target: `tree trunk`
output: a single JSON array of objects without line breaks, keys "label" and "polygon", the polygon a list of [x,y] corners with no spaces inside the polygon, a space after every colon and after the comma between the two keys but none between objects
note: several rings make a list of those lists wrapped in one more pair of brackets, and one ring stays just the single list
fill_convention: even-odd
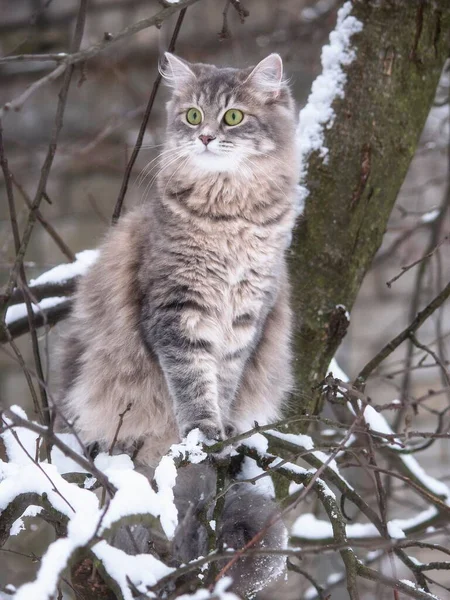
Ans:
[{"label": "tree trunk", "polygon": [[315,409],[318,396],[314,389],[326,374],[326,370],[348,327],[345,309],[350,311],[368,268],[381,243],[393,205],[406,174],[432,103],[441,72],[449,53],[450,3],[446,0],[354,0],[351,14],[363,24],[363,30],[352,37],[355,59],[346,69],[345,97],[336,99],[333,105],[336,115],[333,125],[325,134],[325,144],[329,150],[328,161],[324,162],[317,152],[310,156],[304,183],[309,191],[304,214],[296,230],[290,256],[293,307],[296,321],[294,340],[296,380],[299,393],[291,412],[312,413]]}]

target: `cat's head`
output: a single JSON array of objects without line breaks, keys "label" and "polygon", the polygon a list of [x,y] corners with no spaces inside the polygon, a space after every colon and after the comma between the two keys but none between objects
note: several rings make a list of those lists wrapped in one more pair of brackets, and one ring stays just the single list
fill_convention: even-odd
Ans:
[{"label": "cat's head", "polygon": [[205,64],[190,64],[166,52],[166,64],[161,70],[163,77],[172,88],[172,96],[168,104],[168,118],[166,147],[168,151],[164,163],[173,160],[173,165],[179,165],[181,169],[194,168],[199,172],[248,173],[255,170],[255,165],[287,154],[294,145],[295,122],[293,101],[287,84],[283,78],[283,67],[281,57],[277,54],[271,54],[255,67],[246,69],[220,68]]}]

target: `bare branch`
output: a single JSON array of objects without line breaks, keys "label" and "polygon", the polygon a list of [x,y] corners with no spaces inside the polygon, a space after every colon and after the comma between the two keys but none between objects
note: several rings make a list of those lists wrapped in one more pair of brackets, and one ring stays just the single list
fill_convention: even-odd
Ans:
[{"label": "bare branch", "polygon": [[[63,125],[63,119],[70,85],[74,67],[72,64],[66,71],[63,83],[58,98],[58,102],[54,126],[49,145],[45,161],[41,170],[41,175],[29,214],[28,223],[23,234],[20,246],[16,254],[16,258],[9,277],[5,292],[0,297],[0,318],[3,318],[7,303],[15,286],[20,267],[23,261],[37,217],[35,212],[38,210],[46,189],[47,182],[53,162],[56,151],[59,135]],[[74,51],[79,49],[83,35],[88,0],[80,0],[78,15],[74,35],[70,49]]]},{"label": "bare branch", "polygon": [[[153,16],[142,20],[128,27],[114,35],[108,36],[107,40],[104,40],[81,51],[73,47],[68,55],[60,65],[50,73],[35,82],[18,98],[6,103],[0,111],[0,117],[9,110],[20,110],[24,102],[39,88],[62,75],[68,68],[85,61],[95,56],[116,43],[134,35],[139,32],[150,27],[155,27],[159,28],[165,20],[173,14],[199,1],[200,0],[179,0],[179,2],[171,4]],[[34,55],[33,60],[37,60],[37,55]]]},{"label": "bare branch", "polygon": [[369,361],[361,371],[356,379],[357,386],[363,388],[366,381],[369,376],[395,349],[417,331],[425,321],[428,318],[445,302],[450,295],[450,283],[445,287],[433,300],[430,304],[417,314],[416,318],[403,331],[387,344],[383,348],[374,358]]},{"label": "bare branch", "polygon": [[[128,186],[130,175],[138,155],[141,148],[147,125],[154,103],[162,78],[161,74],[158,70],[144,115],[137,138],[131,157],[127,164],[118,198],[114,210],[112,217],[112,224],[116,223],[120,216],[125,196]],[[174,51],[177,38],[182,25],[187,8],[183,8],[180,13],[175,26],[169,46],[169,53]]]}]

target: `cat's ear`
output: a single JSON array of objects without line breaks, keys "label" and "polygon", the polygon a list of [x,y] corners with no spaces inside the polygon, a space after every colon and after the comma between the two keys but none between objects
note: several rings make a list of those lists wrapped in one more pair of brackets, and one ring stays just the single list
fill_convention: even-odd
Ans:
[{"label": "cat's ear", "polygon": [[177,88],[196,78],[195,74],[187,63],[169,52],[165,52],[165,62],[159,66],[159,70],[162,76],[171,87]]},{"label": "cat's ear", "polygon": [[279,54],[273,53],[261,61],[253,69],[248,77],[247,76],[246,82],[251,83],[262,92],[278,95],[280,90],[283,74],[283,65],[282,60]]}]

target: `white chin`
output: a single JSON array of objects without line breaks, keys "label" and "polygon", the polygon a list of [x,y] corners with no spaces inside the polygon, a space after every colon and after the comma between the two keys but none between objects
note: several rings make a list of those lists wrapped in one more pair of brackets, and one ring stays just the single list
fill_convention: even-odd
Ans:
[{"label": "white chin", "polygon": [[208,172],[230,172],[236,170],[236,162],[232,157],[215,154],[210,151],[205,151],[200,154],[193,155],[191,159],[195,164],[196,167]]}]

